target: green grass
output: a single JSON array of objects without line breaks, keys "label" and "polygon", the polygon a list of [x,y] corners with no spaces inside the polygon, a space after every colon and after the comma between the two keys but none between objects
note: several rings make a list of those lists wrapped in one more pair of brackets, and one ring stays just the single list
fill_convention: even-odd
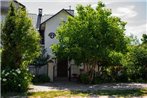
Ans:
[{"label": "green grass", "polygon": [[28,93],[28,96],[30,96],[30,98],[33,96],[34,97],[40,96],[42,98],[53,98],[59,96],[69,97],[74,96],[79,96],[84,97],[92,95],[107,95],[116,96],[121,97],[119,96],[123,97],[136,96],[143,96],[147,95],[147,89],[138,90],[140,89],[136,90],[106,90],[90,91],[83,92],[81,91],[54,91],[44,92]]},{"label": "green grass", "polygon": [[81,92],[78,92],[78,93],[74,91],[51,91],[47,92],[40,92],[34,93],[30,93],[27,95],[31,98],[32,96],[35,97],[40,96],[42,98],[52,98],[60,96],[68,97],[75,96],[80,96],[85,97],[83,96],[88,96],[88,94],[85,94]]},{"label": "green grass", "polygon": [[19,96],[16,98],[21,98],[21,96],[29,96],[26,98],[52,98],[61,96],[66,98],[70,98],[72,95],[72,97],[77,96],[84,97],[92,95],[100,95],[113,96],[124,98],[124,97],[126,98],[130,98],[130,96],[147,96],[147,89],[137,89],[135,90],[106,90],[90,91],[69,91],[71,90],[63,91],[56,91],[40,92],[24,93],[2,93],[3,98],[9,98],[9,96]]}]

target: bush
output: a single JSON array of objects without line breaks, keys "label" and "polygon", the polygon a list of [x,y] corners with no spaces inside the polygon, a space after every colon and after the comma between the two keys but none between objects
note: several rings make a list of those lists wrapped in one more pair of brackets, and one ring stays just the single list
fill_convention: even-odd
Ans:
[{"label": "bush", "polygon": [[35,83],[41,83],[50,82],[50,78],[46,75],[37,75],[33,78],[32,82]]},{"label": "bush", "polygon": [[85,74],[81,74],[79,78],[81,83],[87,84],[91,81],[89,81],[88,73],[83,73]]},{"label": "bush", "polygon": [[32,75],[31,74],[28,70],[24,69],[19,69],[19,68],[17,69],[6,69],[1,71],[1,82],[2,92],[13,92],[11,91],[16,92],[23,92],[28,90],[28,87],[32,79]]},{"label": "bush", "polygon": [[125,68],[126,66],[126,69],[129,79],[130,82],[139,82],[146,81],[147,79],[147,73],[146,75],[147,71],[147,66],[146,68],[147,64],[147,47],[146,47],[147,45],[143,46],[144,45],[138,45],[140,46],[135,46],[130,48],[129,52],[123,57],[122,62],[122,64]]},{"label": "bush", "polygon": [[[113,67],[108,67],[104,69],[106,70],[101,71],[101,75],[100,73],[95,73],[93,80],[91,83],[93,84],[106,83],[121,82],[128,82],[128,78],[127,73],[124,67],[120,66],[111,66]],[[90,83],[88,75],[88,73],[84,73],[86,74],[81,74],[80,77],[80,82],[82,83],[89,84]]]},{"label": "bush", "polygon": [[95,77],[93,81],[93,84],[98,84],[103,82],[101,78],[99,77]]}]

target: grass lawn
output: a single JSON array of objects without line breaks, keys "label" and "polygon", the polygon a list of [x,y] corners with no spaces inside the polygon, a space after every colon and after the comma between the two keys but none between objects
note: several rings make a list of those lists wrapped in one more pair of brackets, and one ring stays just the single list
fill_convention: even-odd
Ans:
[{"label": "grass lawn", "polygon": [[[16,93],[9,93],[3,94],[2,92],[2,96],[4,96],[1,98],[9,98],[11,95],[11,97],[14,96],[18,96],[15,98],[53,98],[61,96],[59,97],[63,98],[78,97],[94,96],[102,96],[106,95],[107,96],[115,96],[116,98],[120,97],[118,98],[130,98],[132,96],[147,96],[147,89],[139,89],[137,90],[106,90],[90,91],[84,91],[86,92],[78,91],[54,91],[42,92],[26,93],[20,93],[22,94],[18,93],[20,94]],[[29,97],[26,97],[27,96]]]},{"label": "grass lawn", "polygon": [[40,96],[42,98],[52,98],[60,96],[65,97],[71,97],[72,95],[72,97],[76,96],[74,97],[79,96],[84,97],[92,95],[106,95],[120,97],[124,98],[123,97],[127,98],[125,97],[136,96],[147,96],[147,89],[138,90],[140,89],[136,90],[110,90],[112,91],[108,90],[106,90],[92,91],[94,92],[90,91],[83,92],[79,91],[54,91],[44,92],[28,93],[28,95],[29,97],[27,98],[32,98]]}]

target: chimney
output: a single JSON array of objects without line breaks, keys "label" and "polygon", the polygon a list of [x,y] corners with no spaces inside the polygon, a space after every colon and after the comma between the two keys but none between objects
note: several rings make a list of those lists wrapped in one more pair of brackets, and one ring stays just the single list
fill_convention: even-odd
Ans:
[{"label": "chimney", "polygon": [[66,9],[70,14],[74,16],[74,10],[71,9],[71,6],[69,6],[69,9]]},{"label": "chimney", "polygon": [[42,14],[42,9],[40,8],[37,10],[39,11],[38,14],[36,26],[37,29],[39,30],[41,22]]}]

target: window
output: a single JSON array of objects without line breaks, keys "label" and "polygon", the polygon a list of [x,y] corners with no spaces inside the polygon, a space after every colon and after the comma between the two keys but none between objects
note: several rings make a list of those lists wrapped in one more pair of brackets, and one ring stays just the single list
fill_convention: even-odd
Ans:
[{"label": "window", "polygon": [[57,35],[53,32],[50,32],[48,36],[52,39]]}]

